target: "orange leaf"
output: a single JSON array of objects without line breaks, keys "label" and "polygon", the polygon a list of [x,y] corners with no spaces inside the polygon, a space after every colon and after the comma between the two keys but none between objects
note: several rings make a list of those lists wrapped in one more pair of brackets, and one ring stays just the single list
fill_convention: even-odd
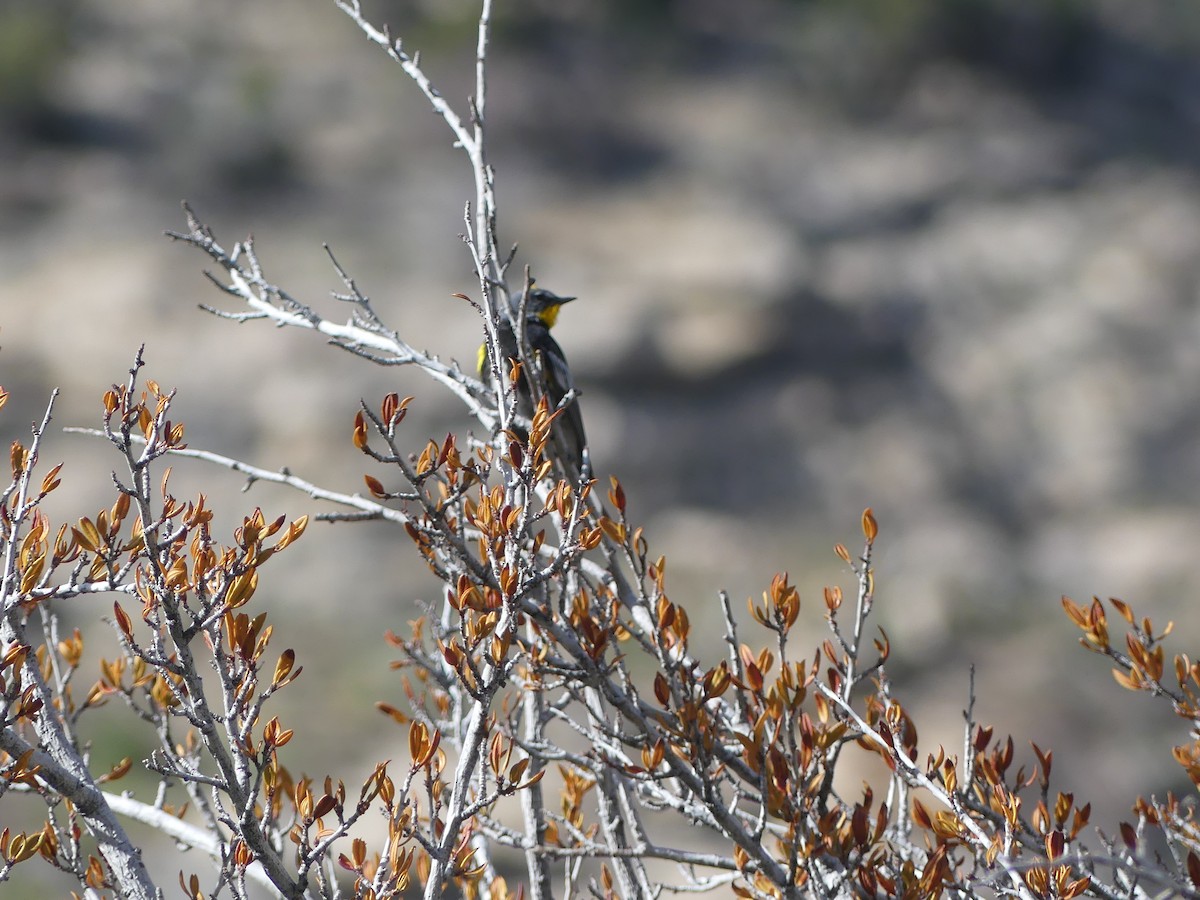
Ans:
[{"label": "orange leaf", "polygon": [[872,510],[869,506],[864,511],[862,515],[862,529],[865,537],[868,543],[873,543],[878,533],[878,525]]}]

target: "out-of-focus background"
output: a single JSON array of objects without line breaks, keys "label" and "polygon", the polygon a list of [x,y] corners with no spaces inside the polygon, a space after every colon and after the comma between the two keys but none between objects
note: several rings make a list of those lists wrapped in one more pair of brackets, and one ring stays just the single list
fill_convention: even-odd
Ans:
[{"label": "out-of-focus background", "polygon": [[[1105,662],[1080,650],[1058,598],[1119,595],[1162,624],[1175,619],[1178,650],[1194,650],[1200,507],[1200,5],[1159,0],[689,0],[500,2],[491,59],[490,123],[505,242],[517,242],[543,286],[580,296],[556,329],[579,380],[598,474],[619,474],[655,551],[667,554],[672,595],[701,624],[719,589],[754,597],[786,568],[808,602],[814,645],[821,637],[821,588],[849,582],[831,546],[859,544],[859,513],[870,504],[879,518],[878,617],[893,639],[896,690],[924,724],[923,745],[959,747],[968,666],[977,665],[978,718],[1055,748],[1064,789],[1106,785],[1096,816],[1124,815],[1135,791],[1179,786],[1166,741],[1179,727],[1167,714],[1110,683]],[[160,235],[184,224],[177,203],[186,197],[227,244],[253,231],[270,279],[335,318],[337,280],[320,246],[326,241],[391,323],[412,343],[470,364],[481,332],[472,310],[449,294],[474,291],[468,255],[458,238],[471,185],[465,161],[412,83],[323,0],[6,0],[0,14],[0,382],[14,395],[0,422],[4,442],[25,434],[57,385],[56,425],[97,425],[100,395],[145,343],[149,376],[175,388],[190,443],[355,491],[367,466],[348,441],[356,403],[394,389],[415,395],[412,446],[467,426],[461,410],[418,373],[374,368],[299,332],[219,321],[197,306],[229,304],[202,277],[205,259]],[[393,753],[399,734],[369,704],[400,696],[381,632],[399,630],[436,591],[401,534],[382,525],[316,525],[259,588],[275,617],[278,647],[295,646],[305,667],[296,768],[353,779]],[[372,18],[390,23],[460,112],[470,89],[476,3],[432,0],[370,4]],[[107,474],[119,461],[92,438],[54,434],[42,459],[68,462],[54,512],[90,516],[111,500]],[[173,477],[179,495],[205,490],[229,522],[260,503],[268,514],[320,511],[304,498],[184,462]],[[116,715],[102,756],[138,752]],[[67,612],[73,622],[94,623],[109,602],[83,600]]]}]

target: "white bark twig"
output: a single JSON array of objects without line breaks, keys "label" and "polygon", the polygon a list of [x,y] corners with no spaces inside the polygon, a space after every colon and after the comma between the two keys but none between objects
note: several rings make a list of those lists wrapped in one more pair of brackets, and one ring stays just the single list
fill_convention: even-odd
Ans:
[{"label": "white bark twig", "polygon": [[[376,323],[369,328],[351,323],[337,324],[325,318],[264,277],[251,242],[247,241],[235,245],[232,251],[226,251],[207,226],[201,223],[187,203],[184,207],[188,225],[188,232],[167,232],[168,237],[198,247],[220,266],[229,281],[212,280],[225,292],[240,299],[250,309],[248,313],[217,313],[223,316],[243,321],[262,318],[279,325],[311,330],[326,336],[334,345],[379,364],[399,366],[415,366],[460,399],[472,415],[489,428],[495,425],[495,412],[481,400],[490,394],[479,381],[463,373],[457,365],[447,365],[435,357],[419,351]],[[349,278],[334,259],[335,267],[343,279]]]}]

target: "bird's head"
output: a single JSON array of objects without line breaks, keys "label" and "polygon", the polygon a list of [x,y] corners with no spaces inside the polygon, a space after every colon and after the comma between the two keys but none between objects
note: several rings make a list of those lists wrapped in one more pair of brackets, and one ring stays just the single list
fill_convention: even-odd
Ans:
[{"label": "bird's head", "polygon": [[[577,298],[570,296],[561,296],[541,288],[534,288],[530,290],[526,304],[526,320],[539,322],[547,328],[552,328],[556,322],[562,305]],[[522,299],[519,294],[515,299],[514,304],[519,310]]]}]

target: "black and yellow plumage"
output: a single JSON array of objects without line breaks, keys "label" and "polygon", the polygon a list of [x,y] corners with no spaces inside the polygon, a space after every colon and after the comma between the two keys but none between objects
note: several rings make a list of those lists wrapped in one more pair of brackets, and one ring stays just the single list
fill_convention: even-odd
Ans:
[{"label": "black and yellow plumage", "polygon": [[[522,293],[512,298],[513,319],[525,308],[525,337],[530,351],[539,358],[546,396],[551,411],[555,410],[575,385],[563,351],[549,331],[557,321],[561,306],[577,298],[561,296],[540,288],[531,288],[526,299]],[[572,477],[579,478],[588,464],[587,444],[579,402],[576,396],[570,400],[555,420],[551,433],[558,456]],[[516,390],[518,416],[531,421],[536,406],[535,397],[541,394],[532,389],[529,372],[523,366]],[[507,316],[499,316],[499,341],[504,365],[520,357],[516,337]],[[492,371],[485,344],[479,348],[478,367],[481,378],[486,382],[491,383]]]}]

